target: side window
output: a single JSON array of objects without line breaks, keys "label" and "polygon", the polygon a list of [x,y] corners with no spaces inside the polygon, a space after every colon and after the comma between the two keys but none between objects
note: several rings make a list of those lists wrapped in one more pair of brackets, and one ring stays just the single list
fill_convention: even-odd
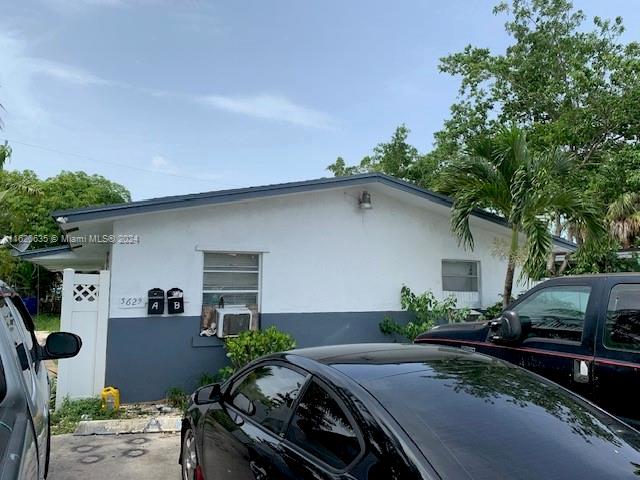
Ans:
[{"label": "side window", "polygon": [[640,284],[619,284],[612,288],[609,300],[604,335],[604,345],[610,349],[625,350],[640,352]]},{"label": "side window", "polygon": [[589,286],[568,285],[543,288],[513,308],[522,319],[527,319],[531,321],[531,336],[545,338],[567,340],[579,342],[581,341],[587,307],[591,291]]},{"label": "side window", "polygon": [[288,368],[276,365],[259,366],[245,376],[233,390],[231,394],[231,401],[232,405],[266,428],[276,433],[282,433],[292,413],[291,407],[307,377]]},{"label": "side window", "polygon": [[295,412],[287,433],[287,439],[332,467],[340,469],[344,468],[356,459],[361,449],[354,425],[339,402],[322,387],[317,383],[312,381],[306,390]]},{"label": "side window", "polygon": [[6,329],[9,335],[9,339],[13,344],[15,348],[15,352],[18,366],[21,368],[26,385],[30,392],[34,388],[32,384],[31,370],[33,367],[33,362],[31,356],[31,351],[33,344],[30,335],[12,304],[10,299],[0,297],[0,321],[4,322],[7,328]]}]

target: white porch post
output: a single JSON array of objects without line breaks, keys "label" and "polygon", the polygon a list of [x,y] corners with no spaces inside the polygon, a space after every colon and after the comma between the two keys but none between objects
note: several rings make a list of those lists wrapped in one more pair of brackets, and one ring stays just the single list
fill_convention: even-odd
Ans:
[{"label": "white porch post", "polygon": [[96,333],[95,358],[94,395],[99,395],[101,391],[105,386],[106,356],[109,310],[110,288],[110,270],[101,270],[99,274],[98,320]]}]

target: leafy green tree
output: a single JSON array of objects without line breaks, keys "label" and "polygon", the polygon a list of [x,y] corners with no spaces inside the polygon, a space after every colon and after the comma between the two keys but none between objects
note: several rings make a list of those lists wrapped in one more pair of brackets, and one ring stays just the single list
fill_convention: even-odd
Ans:
[{"label": "leafy green tree", "polygon": [[[22,181],[36,184],[41,193],[38,197],[16,194],[4,199],[5,212],[11,216],[8,227],[14,234],[27,233],[39,236],[51,235],[59,233],[58,224],[50,217],[51,211],[101,205],[123,203],[131,201],[131,196],[126,188],[99,175],[89,175],[84,172],[70,172],[64,171],[54,177],[40,181],[32,171],[8,172],[0,180],[0,189],[4,185]],[[36,248],[53,245],[35,242],[32,246]]]},{"label": "leafy green tree", "polygon": [[[126,188],[99,175],[89,175],[83,172],[62,172],[58,175],[41,181],[34,172],[27,170],[21,172],[17,171],[0,171],[0,191],[11,192],[3,197],[0,215],[0,235],[10,234],[16,236],[26,234],[34,235],[38,238],[49,238],[53,235],[60,235],[59,227],[49,214],[56,210],[129,202],[132,198]],[[31,294],[35,291],[38,278],[35,267],[29,263],[20,261],[10,255],[9,250],[3,249],[0,253],[0,278],[19,288],[21,294]],[[56,276],[40,270],[40,291],[45,292],[56,282]],[[16,189],[14,185],[28,185],[40,194],[33,195],[21,188]],[[36,241],[31,245],[35,248],[53,246],[61,242],[47,243]]]},{"label": "leafy green tree", "polygon": [[637,142],[640,129],[640,44],[633,42],[625,45],[619,41],[624,28],[620,16],[612,21],[594,17],[592,31],[585,28],[586,15],[567,0],[513,0],[511,4],[500,3],[493,11],[509,15],[504,27],[514,41],[502,54],[493,53],[489,49],[468,45],[463,51],[442,58],[439,68],[442,72],[461,77],[458,101],[451,108],[451,116],[445,123],[444,129],[436,134],[437,147],[449,153],[458,151],[476,136],[497,131],[503,124],[515,124],[528,128],[531,146],[539,150],[561,147],[575,154],[581,164],[586,164],[603,152],[623,147],[630,141]]},{"label": "leafy green tree", "polygon": [[563,183],[575,162],[558,150],[545,154],[533,153],[528,146],[526,134],[522,129],[514,128],[499,130],[495,136],[474,139],[467,154],[459,157],[445,168],[436,185],[436,190],[453,197],[451,228],[465,247],[473,248],[474,242],[469,222],[473,209],[484,209],[492,211],[505,218],[511,230],[511,240],[509,248],[503,295],[504,307],[510,302],[521,233],[526,237],[526,259],[523,265],[523,273],[533,278],[539,278],[545,272],[546,258],[551,253],[552,239],[545,217],[552,213],[559,212],[567,218],[583,225],[592,241],[604,232],[597,210],[578,188]]},{"label": "leafy green tree", "polygon": [[378,144],[374,149],[372,155],[365,156],[358,165],[347,166],[343,158],[339,156],[335,163],[328,166],[327,170],[331,171],[335,176],[345,176],[369,172],[380,172],[426,187],[430,185],[438,170],[438,164],[432,156],[420,154],[416,148],[408,143],[407,139],[410,131],[404,124],[396,128],[389,142]]},{"label": "leafy green tree", "polygon": [[[640,46],[638,42],[623,43],[620,38],[624,30],[623,19],[606,20],[595,16],[590,29],[584,13],[567,0],[514,0],[509,4],[504,2],[494,7],[494,14],[506,14],[505,30],[514,41],[503,53],[493,52],[486,48],[468,45],[464,50],[441,59],[439,71],[461,78],[458,98],[451,108],[451,113],[442,130],[435,134],[436,147],[432,155],[445,160],[458,154],[474,139],[497,132],[503,124],[515,124],[527,130],[530,148],[539,152],[559,148],[575,158],[574,166],[564,180],[565,184],[587,190],[601,210],[600,215],[605,216],[606,206],[628,190],[627,178],[638,187],[638,166],[640,155]],[[559,212],[549,212],[556,234],[565,233],[579,244],[583,241],[583,226],[563,218]],[[550,256],[548,266],[554,266]]]}]

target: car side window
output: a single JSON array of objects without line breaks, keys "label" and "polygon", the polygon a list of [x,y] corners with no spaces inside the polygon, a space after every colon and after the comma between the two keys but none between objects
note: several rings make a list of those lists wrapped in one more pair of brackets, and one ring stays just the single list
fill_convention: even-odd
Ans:
[{"label": "car side window", "polygon": [[356,428],[340,402],[324,388],[312,380],[304,393],[297,407],[287,432],[286,438],[293,443],[334,468],[343,469],[354,461],[358,456],[361,450]]},{"label": "car side window", "polygon": [[282,433],[292,413],[292,406],[302,386],[305,382],[306,376],[294,370],[278,365],[262,365],[250,371],[231,392],[231,404],[250,418],[275,433]]},{"label": "car side window", "polygon": [[565,340],[580,342],[582,337],[587,307],[591,292],[591,287],[578,285],[564,285],[544,288],[531,295],[513,308],[523,320],[531,320],[531,332],[530,336],[534,337]]},{"label": "car side window", "polygon": [[21,318],[11,303],[11,299],[0,297],[0,321],[5,322],[6,327],[9,337],[15,348],[15,353],[25,381],[25,383],[30,392],[33,390],[32,377],[32,370],[34,367],[33,360],[31,356],[31,350],[33,346],[32,340],[30,335],[23,323]]},{"label": "car side window", "polygon": [[604,338],[604,345],[608,348],[618,350],[626,350],[636,352],[640,352],[640,284],[619,284],[612,288],[609,300],[605,325]]}]

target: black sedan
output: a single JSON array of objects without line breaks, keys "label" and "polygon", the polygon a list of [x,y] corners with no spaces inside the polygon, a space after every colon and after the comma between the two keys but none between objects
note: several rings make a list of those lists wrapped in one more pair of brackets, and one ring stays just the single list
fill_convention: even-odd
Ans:
[{"label": "black sedan", "polygon": [[389,344],[359,344],[295,350],[265,357],[247,366],[225,383],[211,385],[197,390],[183,422],[180,460],[184,480],[403,479],[474,479],[515,478],[574,479],[638,478],[640,474],[640,433],[567,390],[521,368],[488,356],[449,347]]}]

